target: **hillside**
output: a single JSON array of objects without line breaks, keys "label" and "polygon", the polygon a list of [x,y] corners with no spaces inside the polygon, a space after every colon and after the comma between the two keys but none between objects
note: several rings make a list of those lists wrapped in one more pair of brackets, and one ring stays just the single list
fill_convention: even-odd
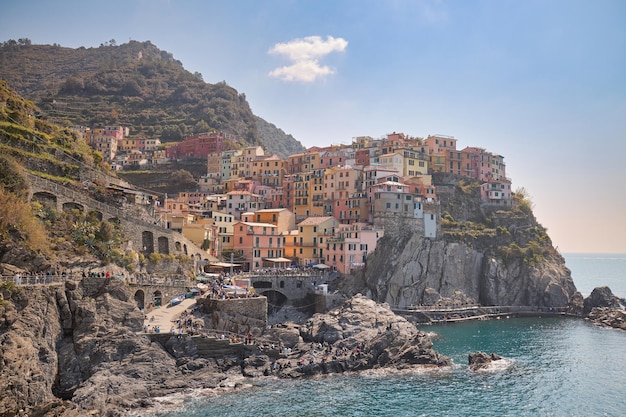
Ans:
[{"label": "hillside", "polygon": [[130,136],[158,137],[164,142],[175,142],[190,134],[218,130],[237,135],[242,145],[262,145],[269,154],[276,153],[283,156],[301,151],[303,146],[291,136],[253,114],[244,94],[224,83],[211,84],[204,82],[201,74],[188,72],[170,53],[160,50],[150,42],[130,41],[123,45],[108,44],[95,48],[68,48],[57,45],[33,45],[28,42],[19,43],[10,40],[0,44],[0,79],[6,80],[11,88],[39,105],[43,116],[62,125],[120,125],[130,127]]},{"label": "hillside", "polygon": [[[127,248],[128,240],[118,222],[100,218],[94,213],[81,210],[62,210],[50,199],[45,198],[29,200],[29,188],[34,177],[40,177],[53,182],[61,188],[111,206],[122,208],[124,202],[106,186],[121,182],[103,167],[97,153],[92,151],[86,143],[71,130],[37,117],[40,111],[32,102],[25,100],[0,81],[0,273],[5,275],[15,271],[23,270],[33,273],[65,270],[78,267],[95,268],[105,265],[112,269],[116,265],[129,271],[136,269],[143,256]],[[126,209],[134,215],[140,214],[141,207],[127,205]]]}]

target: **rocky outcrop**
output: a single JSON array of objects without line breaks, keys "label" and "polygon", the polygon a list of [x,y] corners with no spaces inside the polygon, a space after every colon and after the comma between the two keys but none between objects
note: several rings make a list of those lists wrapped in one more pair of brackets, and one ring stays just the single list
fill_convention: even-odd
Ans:
[{"label": "rocky outcrop", "polygon": [[[189,365],[186,360],[177,360],[162,348],[137,331],[142,328],[144,316],[130,300],[130,294],[123,282],[113,279],[94,278],[76,282],[67,282],[64,286],[16,287],[11,284],[3,284],[0,306],[0,356],[2,360],[0,371],[0,416],[18,415],[20,411],[31,416],[42,415],[47,410],[58,416],[88,415],[117,416],[127,415],[126,410],[150,405],[151,397],[179,392],[183,388],[209,388],[217,386],[225,377],[215,360]],[[187,371],[191,365],[196,370],[190,375]]]},{"label": "rocky outcrop", "polygon": [[[431,338],[405,319],[394,314],[387,305],[381,305],[361,295],[356,295],[339,308],[325,314],[316,314],[298,329],[299,333],[297,339],[293,330],[280,326],[272,334],[288,344],[283,344],[283,349],[288,349],[288,353],[273,362],[270,369],[272,373],[280,377],[294,378],[309,375],[335,373],[385,367],[404,368],[416,365],[439,366],[451,365],[451,360],[433,350]],[[262,362],[262,366],[268,365]]]},{"label": "rocky outcrop", "polygon": [[624,309],[625,304],[623,300],[613,294],[608,286],[594,288],[590,296],[584,299],[584,313],[587,319],[591,320],[595,324],[600,326],[626,330],[626,312]]},{"label": "rocky outcrop", "polygon": [[583,314],[588,315],[595,307],[607,307],[611,308],[620,306],[621,300],[616,296],[612,292],[610,288],[605,286],[594,288],[590,295],[584,299],[584,305]]},{"label": "rocky outcrop", "polygon": [[626,311],[621,308],[594,307],[588,315],[588,319],[599,326],[615,328],[616,329],[626,330]]},{"label": "rocky outcrop", "polygon": [[468,354],[468,362],[470,370],[475,371],[487,369],[491,366],[494,361],[502,360],[502,357],[494,353],[489,354],[482,352],[478,351],[473,353]]},{"label": "rocky outcrop", "polygon": [[361,296],[354,297],[342,307],[327,314],[314,316],[304,325],[279,325],[258,338],[263,347],[239,345],[215,346],[225,341],[194,336],[177,337],[161,334],[153,341],[141,332],[144,316],[135,306],[125,283],[116,278],[87,278],[79,282],[68,281],[64,285],[17,287],[10,282],[0,285],[0,394],[0,416],[125,416],[130,411],[155,405],[153,398],[195,389],[213,389],[222,386],[236,386],[232,381],[246,377],[253,378],[269,375],[292,378],[310,375],[385,367],[403,368],[418,364],[440,366],[449,364],[450,360],[434,351],[429,337],[385,306]]},{"label": "rocky outcrop", "polygon": [[385,234],[377,246],[376,250],[367,260],[367,265],[361,276],[344,285],[343,290],[349,293],[360,291],[366,293],[379,302],[385,302],[395,308],[406,308],[413,305],[458,305],[469,304],[547,307],[567,307],[577,292],[569,271],[565,266],[564,259],[558,254],[547,254],[540,261],[531,262],[523,256],[505,258],[497,255],[498,247],[483,241],[483,246],[441,238],[431,239],[423,237],[419,230],[410,227],[411,220],[402,220],[407,223],[406,227],[396,227],[394,233]]}]

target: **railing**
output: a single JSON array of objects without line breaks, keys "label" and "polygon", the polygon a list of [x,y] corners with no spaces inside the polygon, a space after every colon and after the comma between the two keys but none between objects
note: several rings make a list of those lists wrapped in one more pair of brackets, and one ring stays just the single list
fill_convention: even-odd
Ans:
[{"label": "railing", "polygon": [[81,276],[81,274],[72,272],[61,274],[30,274],[0,275],[0,282],[11,282],[16,285],[21,286],[43,285],[62,284],[69,280],[75,280],[88,277],[92,278],[113,279],[118,279],[128,283],[130,285],[155,286],[166,286],[179,287],[188,286],[187,280],[173,277],[166,277],[149,275],[131,276],[110,275],[108,277],[103,274]]},{"label": "railing", "polygon": [[527,306],[482,306],[477,304],[469,305],[457,305],[453,304],[448,306],[442,305],[411,305],[403,308],[397,307],[392,310],[397,312],[410,313],[431,312],[446,314],[450,314],[474,311],[484,314],[497,314],[526,313],[562,313],[567,311],[567,307],[549,307]]},{"label": "railing", "polygon": [[33,274],[24,275],[18,274],[20,275],[0,275],[0,281],[5,282],[11,282],[16,285],[21,286],[43,285],[62,284],[69,279],[73,278],[72,276],[64,275]]}]

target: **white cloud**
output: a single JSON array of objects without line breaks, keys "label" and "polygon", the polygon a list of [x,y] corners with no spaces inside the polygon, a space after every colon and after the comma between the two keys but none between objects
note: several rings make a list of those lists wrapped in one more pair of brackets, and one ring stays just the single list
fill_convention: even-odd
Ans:
[{"label": "white cloud", "polygon": [[342,52],[346,49],[348,42],[341,38],[335,38],[329,35],[325,40],[318,36],[311,36],[299,39],[295,39],[286,43],[279,43],[273,46],[269,51],[270,54],[277,55],[285,55],[294,64],[277,68],[269,73],[269,76],[289,81],[313,82],[317,79],[335,73],[335,71],[329,67],[319,63],[319,59],[333,52]]}]

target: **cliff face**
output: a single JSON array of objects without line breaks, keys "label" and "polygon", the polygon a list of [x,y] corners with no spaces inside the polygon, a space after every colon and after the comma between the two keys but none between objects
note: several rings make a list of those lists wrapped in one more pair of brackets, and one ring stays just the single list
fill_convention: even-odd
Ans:
[{"label": "cliff face", "polygon": [[442,305],[465,304],[559,307],[568,306],[577,292],[569,271],[562,256],[554,249],[545,229],[537,222],[527,201],[518,196],[513,206],[498,210],[480,206],[475,186],[453,177],[439,178],[435,176],[435,180],[447,182],[445,186],[438,186],[441,202],[437,215],[440,219],[436,238],[425,238],[422,219],[387,219],[384,224],[386,234],[377,245],[377,249],[367,260],[366,268],[342,288],[349,293],[364,292],[370,294],[375,300],[388,303],[395,308],[404,308],[414,305]]},{"label": "cliff face", "polygon": [[[0,370],[0,416],[17,416],[21,410],[31,416],[56,415],[70,416],[93,415],[111,416],[128,415],[123,411],[148,405],[149,398],[179,391],[181,387],[197,388],[214,387],[222,377],[217,373],[214,361],[195,362],[192,366],[185,360],[178,361],[137,331],[142,329],[144,315],[136,308],[123,282],[106,279],[86,279],[79,283],[67,282],[65,286],[17,288],[11,284],[3,284],[0,288],[0,354],[2,360]],[[190,366],[197,370],[193,375],[186,375]]]},{"label": "cliff face", "polygon": [[387,233],[372,256],[368,258],[362,281],[375,300],[400,308],[422,304],[426,305],[464,303],[488,305],[511,305],[549,307],[565,307],[577,290],[561,256],[544,257],[540,262],[528,263],[524,257],[510,258],[506,260],[493,256],[492,251],[473,247],[465,243],[447,241],[443,239],[428,239],[421,236],[418,231],[405,226],[401,235]]}]

